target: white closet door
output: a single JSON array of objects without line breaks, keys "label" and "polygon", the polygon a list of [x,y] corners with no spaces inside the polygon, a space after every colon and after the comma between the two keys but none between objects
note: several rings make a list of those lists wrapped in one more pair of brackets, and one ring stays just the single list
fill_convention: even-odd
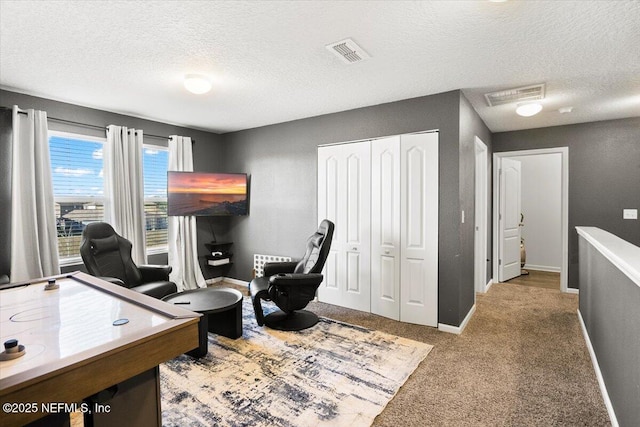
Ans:
[{"label": "white closet door", "polygon": [[337,235],[341,219],[337,208],[342,204],[341,196],[342,188],[340,182],[339,169],[343,161],[341,157],[342,150],[340,146],[318,147],[318,222],[328,219],[336,225],[331,247],[323,271],[324,279],[318,290],[318,297],[320,301],[339,305],[341,298],[338,275],[339,244]]},{"label": "white closet door", "polygon": [[401,278],[400,293],[401,297],[400,316],[401,321],[437,327],[438,313],[438,204],[439,197],[438,185],[438,132],[401,135]]},{"label": "white closet door", "polygon": [[369,142],[364,142],[319,148],[319,188],[318,197],[319,220],[327,218],[335,222],[335,228],[330,257],[327,262],[325,279],[318,292],[318,300],[364,311],[370,311],[370,190],[370,171],[371,163]]},{"label": "white closet door", "polygon": [[371,313],[398,320],[400,319],[400,136],[396,136],[372,141],[371,146],[371,256]]}]

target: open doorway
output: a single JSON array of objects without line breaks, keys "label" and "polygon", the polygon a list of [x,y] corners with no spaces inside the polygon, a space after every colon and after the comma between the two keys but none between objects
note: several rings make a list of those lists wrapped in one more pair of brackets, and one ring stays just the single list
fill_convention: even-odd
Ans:
[{"label": "open doorway", "polygon": [[[527,254],[524,269],[549,272],[556,272],[560,274],[560,290],[567,293],[568,261],[568,147],[494,153],[494,183],[493,187],[494,237],[493,251],[494,259],[494,281],[504,281],[520,276],[521,241]],[[514,259],[517,264],[517,270],[513,269]]]},{"label": "open doorway", "polygon": [[474,273],[475,291],[481,293],[485,293],[489,286],[490,281],[487,280],[488,228],[488,209],[489,205],[488,194],[488,178],[489,160],[487,145],[480,139],[476,135],[475,140],[475,219],[474,258],[475,262]]}]

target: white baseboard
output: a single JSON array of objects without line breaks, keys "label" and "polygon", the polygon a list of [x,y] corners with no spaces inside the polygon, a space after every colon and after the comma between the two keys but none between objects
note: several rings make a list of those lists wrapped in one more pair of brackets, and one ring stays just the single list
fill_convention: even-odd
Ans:
[{"label": "white baseboard", "polygon": [[223,279],[223,277],[218,277],[214,278],[206,279],[205,283],[209,286],[222,281]]},{"label": "white baseboard", "polygon": [[492,285],[494,283],[492,279],[490,279],[487,283],[484,290],[485,293],[488,292],[489,289]]},{"label": "white baseboard", "polygon": [[611,421],[612,427],[618,427],[619,425],[607,391],[597,359],[595,352],[592,345],[584,322],[579,309],[578,308],[577,312],[581,328],[596,375],[605,406]]},{"label": "white baseboard", "polygon": [[459,327],[441,323],[438,323],[438,330],[444,332],[456,334],[461,334],[470,320],[476,309],[476,305],[474,304]]},{"label": "white baseboard", "polygon": [[232,278],[228,277],[223,277],[222,280],[231,284],[242,286],[248,286],[249,281]]},{"label": "white baseboard", "polygon": [[224,282],[222,281],[232,284],[242,286],[248,286],[248,281],[227,277],[217,277],[215,278],[207,279],[206,282],[207,285],[212,285],[217,283]]},{"label": "white baseboard", "polygon": [[489,289],[493,283],[494,282],[490,279],[486,284],[487,285],[484,285],[482,289],[476,292],[476,293],[481,294],[485,294]]},{"label": "white baseboard", "polygon": [[566,291],[566,293],[575,294],[579,294],[579,289],[575,288],[572,288],[568,287]]},{"label": "white baseboard", "polygon": [[561,271],[561,267],[550,266],[546,266],[527,264],[525,263],[524,269],[531,270],[540,271],[551,272],[560,273]]}]

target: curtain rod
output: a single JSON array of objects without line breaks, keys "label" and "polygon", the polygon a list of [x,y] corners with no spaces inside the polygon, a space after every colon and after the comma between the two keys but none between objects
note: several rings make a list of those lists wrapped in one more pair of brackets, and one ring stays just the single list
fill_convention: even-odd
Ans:
[{"label": "curtain rod", "polygon": [[[90,124],[73,121],[65,119],[61,119],[53,117],[47,116],[47,119],[50,120],[62,123],[77,125],[85,127],[90,128],[101,130],[107,129],[103,126]],[[147,137],[157,138],[169,141],[170,137],[156,135],[143,133],[143,136],[149,136]],[[17,112],[20,114],[27,114],[26,111],[20,110]],[[12,110],[12,108],[3,106],[2,109]],[[193,145],[196,141],[192,139],[192,143]]]}]

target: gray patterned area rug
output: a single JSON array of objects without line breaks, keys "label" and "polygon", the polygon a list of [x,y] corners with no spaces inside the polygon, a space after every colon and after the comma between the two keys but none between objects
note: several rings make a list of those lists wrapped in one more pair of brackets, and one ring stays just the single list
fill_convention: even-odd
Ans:
[{"label": "gray patterned area rug", "polygon": [[163,426],[359,426],[370,425],[433,347],[430,345],[324,318],[314,327],[298,332],[284,332],[257,326],[250,301],[245,297],[243,308],[243,337],[235,340],[209,333],[209,353],[200,360],[184,355],[160,365]]}]

